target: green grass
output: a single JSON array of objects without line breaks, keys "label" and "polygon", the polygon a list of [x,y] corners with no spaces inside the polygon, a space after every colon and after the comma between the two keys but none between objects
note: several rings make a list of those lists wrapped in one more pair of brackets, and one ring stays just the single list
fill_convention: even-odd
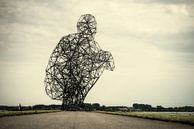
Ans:
[{"label": "green grass", "polygon": [[58,112],[62,110],[30,110],[28,111],[0,111],[0,117],[9,116],[26,115],[33,114],[47,113]]},{"label": "green grass", "polygon": [[194,125],[194,113],[184,113],[168,112],[163,113],[161,112],[99,112],[102,113],[117,115],[128,116],[133,117],[146,118],[144,119],[160,120],[165,121],[176,122],[188,124]]}]

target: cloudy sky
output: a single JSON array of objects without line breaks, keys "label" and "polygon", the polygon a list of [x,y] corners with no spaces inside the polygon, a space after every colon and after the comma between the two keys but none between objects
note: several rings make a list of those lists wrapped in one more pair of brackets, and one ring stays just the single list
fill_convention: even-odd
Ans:
[{"label": "cloudy sky", "polygon": [[0,105],[17,105],[20,103],[23,105],[62,103],[58,101],[51,100],[45,93],[44,86],[45,69],[50,55],[53,50],[62,36],[76,32],[76,24],[81,14],[89,13],[94,15],[97,21],[98,29],[95,39],[103,49],[111,52],[114,58],[116,67],[114,71],[105,71],[99,80],[87,96],[85,102],[95,103],[96,102],[107,105],[125,105],[130,106],[134,103],[146,103],[154,105],[175,106],[194,105],[194,24],[194,4],[193,0],[104,0],[40,0],[1,0],[0,3]]}]

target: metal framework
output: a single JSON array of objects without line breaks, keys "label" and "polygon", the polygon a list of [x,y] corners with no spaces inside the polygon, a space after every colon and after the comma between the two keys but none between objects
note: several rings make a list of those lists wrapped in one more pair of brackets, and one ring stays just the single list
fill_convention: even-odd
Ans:
[{"label": "metal framework", "polygon": [[97,42],[94,41],[94,37],[96,33],[97,28],[96,27],[97,23],[96,22],[95,17],[90,14],[81,15],[81,16],[77,24],[77,29],[78,33],[70,34],[61,38],[61,39],[54,50],[51,55],[46,69],[45,86],[46,93],[53,99],[62,101],[62,106],[69,105],[78,105],[83,103],[85,98],[87,94],[97,81],[101,75],[104,70],[105,69],[113,71],[115,67],[114,64],[113,58],[110,52],[102,50],[99,46]]}]

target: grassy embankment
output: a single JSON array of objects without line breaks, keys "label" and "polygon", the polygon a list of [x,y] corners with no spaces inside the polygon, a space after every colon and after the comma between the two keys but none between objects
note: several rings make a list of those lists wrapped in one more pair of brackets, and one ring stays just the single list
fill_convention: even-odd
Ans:
[{"label": "grassy embankment", "polygon": [[26,115],[33,114],[48,113],[59,112],[62,110],[30,110],[28,111],[0,111],[0,117],[9,116]]},{"label": "grassy embankment", "polygon": [[167,112],[108,112],[102,111],[99,113],[103,113],[115,115],[120,115],[124,116],[137,117],[142,118],[155,120],[159,120],[173,122],[177,122],[187,124],[194,125],[194,114],[193,112],[189,113],[190,112],[185,113]]}]

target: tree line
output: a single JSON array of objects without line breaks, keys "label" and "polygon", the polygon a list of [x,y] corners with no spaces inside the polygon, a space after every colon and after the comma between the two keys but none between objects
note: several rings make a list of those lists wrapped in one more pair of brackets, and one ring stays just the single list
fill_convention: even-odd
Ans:
[{"label": "tree line", "polygon": [[[109,106],[101,105],[98,103],[82,103],[84,104],[76,105],[66,105],[67,109],[65,110],[78,111],[76,110],[87,111],[96,111],[94,110],[101,111],[112,111],[110,112],[119,111],[145,111],[162,112],[194,112],[194,106],[190,106],[174,107],[164,107],[159,105],[155,107],[151,106],[153,105],[145,104],[141,104],[135,103],[131,106],[133,107],[121,106]],[[61,109],[61,105],[54,105],[56,104],[48,105],[41,104],[30,106],[23,106],[20,104],[17,106],[12,106],[0,105],[0,110],[16,111],[33,110],[59,110]]]},{"label": "tree line", "polygon": [[173,107],[164,107],[160,105],[156,106],[157,107],[152,107],[152,105],[146,104],[142,104],[134,103],[133,106],[133,110],[136,111],[150,111],[165,112],[194,112],[194,106],[187,106]]}]

